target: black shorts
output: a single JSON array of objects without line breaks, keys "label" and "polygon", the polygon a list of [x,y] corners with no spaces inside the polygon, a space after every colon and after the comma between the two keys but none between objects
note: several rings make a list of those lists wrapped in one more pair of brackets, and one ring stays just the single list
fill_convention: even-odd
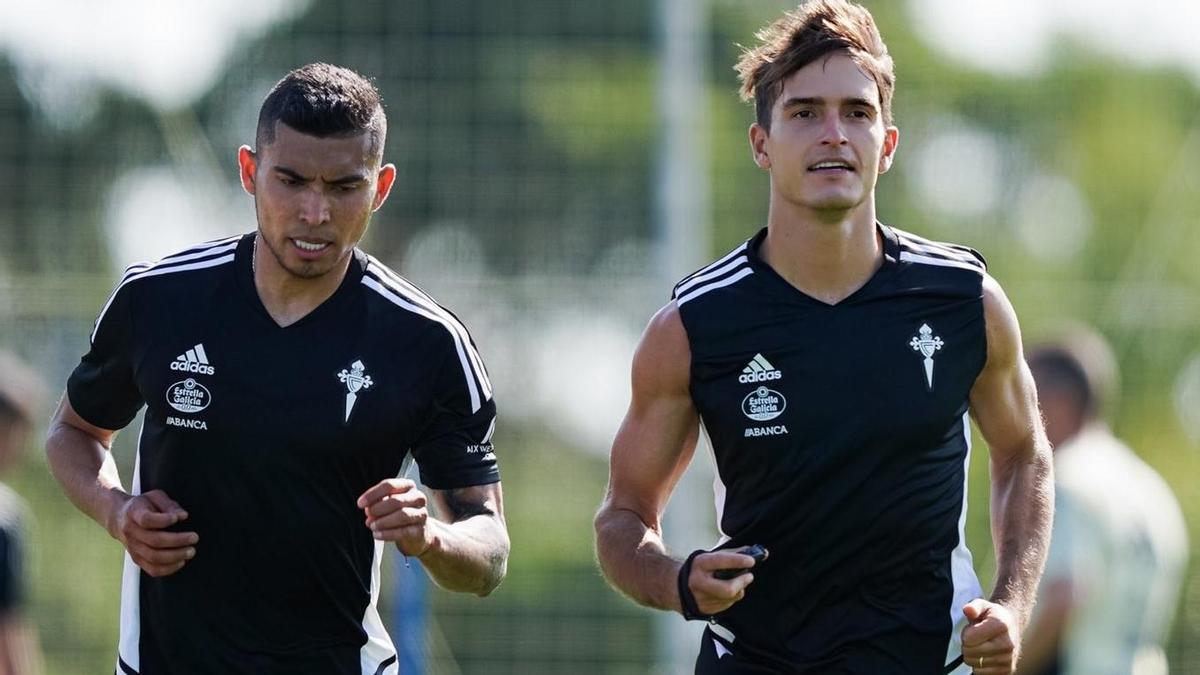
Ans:
[{"label": "black shorts", "polygon": [[776,668],[749,662],[743,653],[739,658],[739,652],[733,648],[732,643],[717,635],[707,627],[702,634],[700,651],[696,663],[695,671],[696,675],[713,675],[735,673],[760,674],[767,674],[780,672]]},{"label": "black shorts", "polygon": [[891,674],[936,675],[961,672],[962,657],[954,658],[951,663],[942,665],[940,657],[931,662],[929,655],[944,654],[946,647],[944,639],[928,638],[923,640],[907,632],[901,640],[877,640],[861,643],[852,648],[839,650],[838,654],[827,661],[803,666],[784,666],[776,662],[768,662],[748,654],[742,649],[706,628],[703,634],[695,668],[696,675],[726,675],[735,674],[758,675],[786,673],[809,675],[877,675],[883,673]]}]

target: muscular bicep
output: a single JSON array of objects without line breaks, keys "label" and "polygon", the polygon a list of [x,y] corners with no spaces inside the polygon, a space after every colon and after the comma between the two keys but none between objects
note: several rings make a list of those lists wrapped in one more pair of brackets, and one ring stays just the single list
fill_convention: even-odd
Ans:
[{"label": "muscular bicep", "polygon": [[987,360],[970,393],[971,412],[990,449],[993,461],[1002,462],[1028,458],[1044,435],[1033,378],[1024,358],[1019,326],[1014,309],[998,284],[989,276],[984,279],[984,307],[987,341]]},{"label": "muscular bicep", "polygon": [[672,304],[660,311],[651,322],[639,345],[633,361],[631,403],[614,441],[611,454],[610,480],[604,508],[626,509],[637,513],[645,523],[652,526],[656,524],[670,494],[693,454],[698,434],[698,417],[689,393],[690,351],[685,330],[676,307]]},{"label": "muscular bicep", "polygon": [[447,522],[457,522],[478,516],[486,516],[503,521],[503,501],[501,483],[496,483],[443,490],[433,489],[430,496],[439,517]]}]

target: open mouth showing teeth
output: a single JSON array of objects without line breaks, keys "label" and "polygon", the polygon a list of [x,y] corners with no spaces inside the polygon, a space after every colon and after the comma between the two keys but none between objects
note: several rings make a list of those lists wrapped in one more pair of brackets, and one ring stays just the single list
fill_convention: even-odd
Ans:
[{"label": "open mouth showing teeth", "polygon": [[852,167],[848,163],[837,161],[823,161],[811,166],[808,170],[813,171],[834,169],[838,169],[852,171]]},{"label": "open mouth showing teeth", "polygon": [[296,239],[292,239],[293,243],[302,250],[312,252],[320,251],[329,245],[326,243],[312,243]]}]

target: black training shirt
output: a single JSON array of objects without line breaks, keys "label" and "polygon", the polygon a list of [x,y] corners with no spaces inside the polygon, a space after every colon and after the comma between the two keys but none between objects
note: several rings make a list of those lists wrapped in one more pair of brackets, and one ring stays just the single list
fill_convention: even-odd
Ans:
[{"label": "black training shirt", "polygon": [[197,246],[154,263],[131,266],[101,311],[88,351],[68,381],[69,401],[82,418],[99,427],[119,430],[145,405],[132,492],[164,491],[190,514],[174,529],[199,533],[196,557],[174,575],[152,579],[125,557],[118,670],[119,674],[394,674],[395,652],[376,611],[382,543],[373,539],[355,499],[370,486],[401,473],[408,456],[416,459],[424,485],[441,490],[499,481],[491,440],[496,411],[488,378],[471,337],[457,319],[413,285],[357,249],[342,284],[330,298],[298,322],[280,328],[266,312],[255,290],[251,267],[253,233]]},{"label": "black training shirt", "polygon": [[771,552],[743,599],[718,617],[714,628],[741,662],[784,672],[844,672],[863,649],[880,654],[887,673],[935,673],[958,658],[963,604],[980,593],[963,535],[969,434],[968,395],[987,358],[982,300],[983,260],[970,249],[930,241],[879,224],[884,262],[866,284],[835,306],[818,301],[789,284],[758,256],[765,230],[723,258],[679,282],[673,294],[691,345],[690,391],[715,455],[718,516],[722,549],[761,543]]}]

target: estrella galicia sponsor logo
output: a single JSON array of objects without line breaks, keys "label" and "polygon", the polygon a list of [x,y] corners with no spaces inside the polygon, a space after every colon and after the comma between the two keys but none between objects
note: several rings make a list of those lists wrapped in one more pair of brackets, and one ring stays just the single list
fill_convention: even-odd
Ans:
[{"label": "estrella galicia sponsor logo", "polygon": [[205,421],[202,420],[188,419],[169,416],[166,419],[166,425],[198,430],[206,430],[208,429]]},{"label": "estrella galicia sponsor logo", "polygon": [[204,410],[211,402],[210,392],[193,378],[189,378],[171,385],[168,389],[166,397],[170,406],[176,410],[186,413],[195,413]]},{"label": "estrella galicia sponsor logo", "polygon": [[783,413],[786,408],[786,399],[781,393],[761,385],[745,397],[742,403],[743,413],[749,418],[756,421],[768,421],[774,419]]},{"label": "estrella galicia sponsor logo", "polygon": [[789,434],[785,425],[773,425],[775,426],[751,427],[745,428],[744,433],[745,438],[756,437],[782,435]]}]

